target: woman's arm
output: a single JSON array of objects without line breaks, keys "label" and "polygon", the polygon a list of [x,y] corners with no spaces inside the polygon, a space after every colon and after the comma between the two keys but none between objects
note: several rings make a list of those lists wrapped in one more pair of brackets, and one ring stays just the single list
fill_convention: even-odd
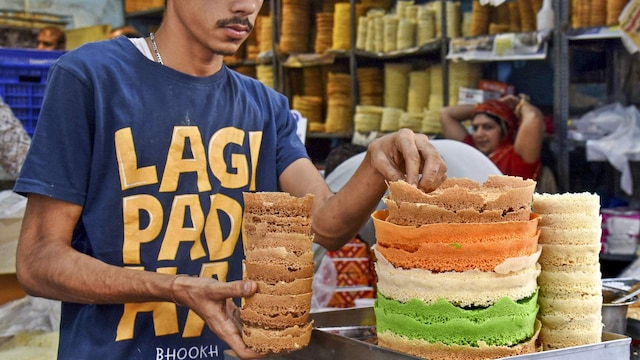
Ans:
[{"label": "woman's arm", "polygon": [[520,117],[521,122],[514,144],[514,149],[525,162],[530,163],[537,162],[540,158],[545,130],[543,114],[537,107],[533,105],[526,99],[522,99],[515,109],[516,116]]},{"label": "woman's arm", "polygon": [[462,124],[462,121],[469,120],[475,105],[469,104],[461,104],[442,108],[441,113],[441,121],[443,133],[446,138],[461,141],[469,134]]}]

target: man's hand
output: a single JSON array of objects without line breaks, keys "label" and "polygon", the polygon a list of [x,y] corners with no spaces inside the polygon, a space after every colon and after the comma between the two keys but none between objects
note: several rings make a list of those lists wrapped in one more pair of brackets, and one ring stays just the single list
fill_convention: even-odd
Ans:
[{"label": "man's hand", "polygon": [[218,335],[220,339],[230,346],[237,356],[242,359],[249,359],[264,358],[261,355],[248,348],[242,339],[241,328],[242,327],[238,307],[233,303],[232,298],[239,298],[253,295],[257,289],[257,284],[253,281],[248,280],[228,282],[221,282],[211,278],[193,277],[185,277],[181,276],[174,281],[173,296],[178,303],[188,307],[201,317],[212,331]]},{"label": "man's hand", "polygon": [[416,186],[426,192],[434,191],[446,178],[446,164],[436,149],[429,141],[428,137],[423,134],[419,134],[407,129],[402,129],[394,133],[381,137],[370,144],[368,150],[372,165],[387,181],[394,181],[402,179]]}]

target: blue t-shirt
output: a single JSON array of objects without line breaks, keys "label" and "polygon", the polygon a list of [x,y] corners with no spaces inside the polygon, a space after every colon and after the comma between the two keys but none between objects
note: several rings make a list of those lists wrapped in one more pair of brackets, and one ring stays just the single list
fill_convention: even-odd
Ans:
[{"label": "blue t-shirt", "polygon": [[[296,126],[285,97],[256,81],[223,67],[218,73],[208,77],[193,77],[153,62],[140,53],[129,40],[124,38],[87,44],[62,56],[50,69],[47,88],[32,145],[14,189],[18,193],[37,193],[81,205],[83,210],[71,242],[75,249],[109,264],[144,271],[198,275],[229,281],[241,279],[243,255],[241,229],[243,205],[242,191],[277,191],[277,180],[286,167],[296,160],[308,156],[303,144],[296,134]],[[85,359],[198,359],[221,358],[227,348],[194,312],[167,302],[105,305],[62,304],[59,357]]]}]

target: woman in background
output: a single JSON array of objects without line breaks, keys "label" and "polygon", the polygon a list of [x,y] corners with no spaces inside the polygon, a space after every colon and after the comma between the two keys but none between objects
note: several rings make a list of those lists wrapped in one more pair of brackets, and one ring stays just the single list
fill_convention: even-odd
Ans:
[{"label": "woman in background", "polygon": [[[477,105],[468,104],[458,105],[442,108],[441,120],[444,136],[448,139],[462,141],[475,147],[491,159],[503,174],[537,180],[541,166],[540,161],[545,129],[543,116],[540,110],[529,102],[527,97],[523,95],[519,97],[508,95],[497,100],[490,100]],[[468,132],[463,123],[468,120],[471,122],[472,132]]]}]

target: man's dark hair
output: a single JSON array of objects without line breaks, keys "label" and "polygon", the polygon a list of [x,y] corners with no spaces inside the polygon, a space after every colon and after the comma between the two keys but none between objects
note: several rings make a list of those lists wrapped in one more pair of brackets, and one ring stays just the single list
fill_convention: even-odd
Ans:
[{"label": "man's dark hair", "polygon": [[325,178],[337,167],[346,160],[357,154],[358,154],[367,150],[367,147],[351,143],[344,143],[332,149],[327,156],[325,163],[325,167],[324,174]]}]

